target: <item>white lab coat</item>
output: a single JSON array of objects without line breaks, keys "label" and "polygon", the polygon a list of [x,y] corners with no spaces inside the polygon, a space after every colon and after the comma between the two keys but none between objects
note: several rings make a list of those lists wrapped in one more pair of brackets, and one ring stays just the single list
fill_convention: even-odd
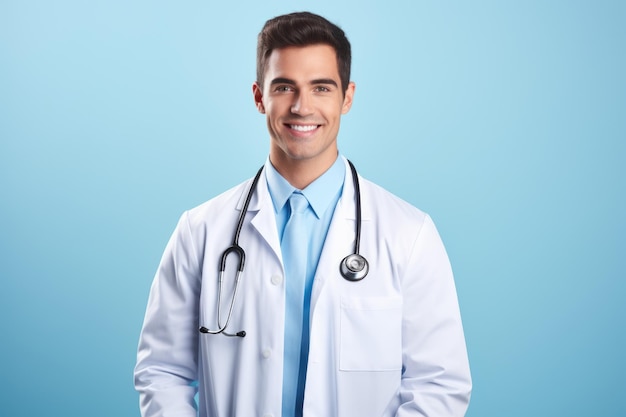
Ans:
[{"label": "white lab coat", "polygon": [[[465,344],[453,278],[446,253],[432,220],[424,213],[372,183],[361,178],[362,217],[361,254],[369,260],[370,272],[361,282],[348,282],[339,273],[341,259],[353,252],[355,224],[354,188],[346,167],[346,181],[327,236],[313,284],[310,319],[310,348],[304,405],[304,417],[463,416],[469,401],[471,384]],[[246,252],[245,265],[229,328],[231,332],[246,330],[245,338],[198,333],[200,325],[215,330],[219,257],[231,241],[250,180],[183,214],[167,246],[152,285],[138,352],[135,378],[143,417],[195,417],[194,396],[198,388],[200,417],[281,416],[282,371],[285,298],[282,259],[273,206],[263,174],[248,210],[239,242]],[[228,260],[222,305],[224,321],[230,301],[238,256],[232,255]]]}]

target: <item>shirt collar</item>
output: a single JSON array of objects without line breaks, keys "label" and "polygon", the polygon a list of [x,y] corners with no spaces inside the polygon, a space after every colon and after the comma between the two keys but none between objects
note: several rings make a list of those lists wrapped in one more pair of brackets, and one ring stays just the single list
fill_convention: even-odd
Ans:
[{"label": "shirt collar", "polygon": [[[333,200],[342,190],[345,177],[345,165],[342,159],[338,157],[330,168],[314,181],[301,191],[309,202],[317,218],[321,218]],[[292,193],[298,189],[292,186],[273,166],[268,158],[266,162],[265,167],[268,188],[274,207],[276,214],[283,208]]]}]

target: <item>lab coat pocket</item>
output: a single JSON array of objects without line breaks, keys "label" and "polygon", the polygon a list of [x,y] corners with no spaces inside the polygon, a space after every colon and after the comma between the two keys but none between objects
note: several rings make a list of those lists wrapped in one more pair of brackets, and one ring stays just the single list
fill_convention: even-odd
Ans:
[{"label": "lab coat pocket", "polygon": [[402,299],[398,297],[370,297],[362,298],[345,297],[341,299],[340,336],[340,371],[383,371],[400,370],[402,366],[402,346],[401,342],[402,316]]}]

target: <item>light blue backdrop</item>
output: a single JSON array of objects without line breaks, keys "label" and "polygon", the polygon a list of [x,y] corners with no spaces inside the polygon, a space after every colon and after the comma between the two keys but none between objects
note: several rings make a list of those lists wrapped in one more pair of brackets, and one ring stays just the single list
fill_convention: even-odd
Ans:
[{"label": "light blue backdrop", "polygon": [[465,2],[405,1],[238,1],[0,1],[0,414],[8,416],[138,416],[137,396],[131,385],[135,350],[151,280],[165,244],[181,212],[252,175],[265,159],[268,140],[263,119],[252,103],[256,35],[267,17],[305,8],[325,15],[346,29],[354,49],[353,78],[357,84],[356,103],[342,125],[340,148],[364,174],[434,216],[453,261],[475,385],[468,417],[626,416],[626,330],[625,237],[626,143],[626,3],[622,1],[487,1]]}]

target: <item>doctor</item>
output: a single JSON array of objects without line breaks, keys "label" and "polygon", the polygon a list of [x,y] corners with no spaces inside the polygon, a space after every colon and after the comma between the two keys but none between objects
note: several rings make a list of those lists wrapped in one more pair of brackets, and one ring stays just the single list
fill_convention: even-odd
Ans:
[{"label": "doctor", "polygon": [[[266,116],[270,142],[269,156],[255,183],[249,180],[183,214],[165,250],[152,285],[140,340],[135,375],[142,417],[243,416],[307,416],[334,417],[427,416],[431,417],[464,416],[469,401],[471,384],[465,344],[453,278],[446,252],[430,217],[399,198],[355,174],[347,160],[338,154],[337,139],[341,116],[350,110],[356,86],[350,80],[350,45],[342,30],[322,17],[305,12],[279,16],[267,22],[258,37],[257,78],[252,90],[257,110]],[[356,271],[345,270],[344,257],[357,252],[359,256],[351,262]],[[222,262],[222,254],[232,244],[234,234],[239,237]]]}]

